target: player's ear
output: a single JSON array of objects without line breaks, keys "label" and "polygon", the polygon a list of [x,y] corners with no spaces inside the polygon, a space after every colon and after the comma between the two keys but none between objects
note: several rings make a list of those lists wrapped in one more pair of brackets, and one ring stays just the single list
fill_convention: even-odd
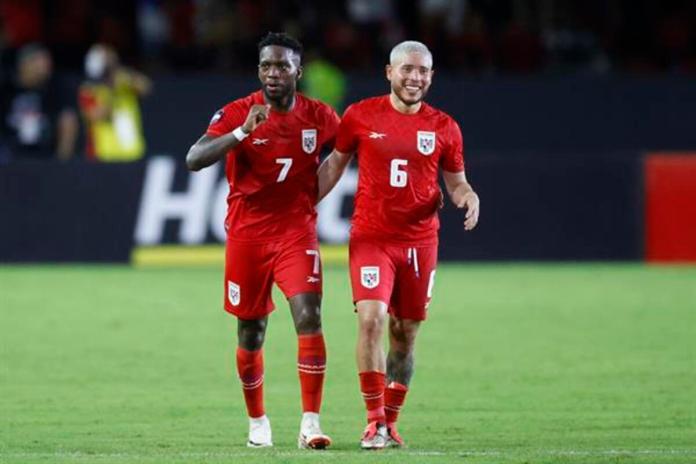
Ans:
[{"label": "player's ear", "polygon": [[300,65],[297,70],[297,80],[300,80],[302,78],[303,74],[303,67]]},{"label": "player's ear", "polygon": [[260,64],[258,65],[257,66],[257,76],[259,80],[259,81],[263,82],[263,77]]},{"label": "player's ear", "polygon": [[388,63],[385,67],[386,80],[391,81],[392,79],[392,75],[393,69],[391,65],[389,64]]}]

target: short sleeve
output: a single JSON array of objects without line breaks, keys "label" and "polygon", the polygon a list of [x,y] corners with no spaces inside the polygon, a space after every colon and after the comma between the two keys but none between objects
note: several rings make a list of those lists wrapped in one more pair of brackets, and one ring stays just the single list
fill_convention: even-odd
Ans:
[{"label": "short sleeve", "polygon": [[356,122],[357,120],[356,115],[357,109],[352,105],[345,110],[343,117],[338,126],[336,137],[335,149],[343,153],[352,153],[357,150],[358,140],[356,129],[357,125]]},{"label": "short sleeve", "polygon": [[460,172],[464,170],[463,140],[461,131],[459,126],[454,120],[450,120],[448,125],[446,142],[440,161],[440,165],[444,171],[453,172]]},{"label": "short sleeve", "polygon": [[323,145],[327,149],[332,149],[335,145],[338,128],[341,121],[339,117],[335,111],[331,108],[327,106],[325,114],[323,130],[325,135]]},{"label": "short sleeve", "polygon": [[217,137],[233,131],[236,128],[243,124],[246,118],[246,114],[237,102],[232,102],[216,112],[212,117],[207,128],[206,135]]}]

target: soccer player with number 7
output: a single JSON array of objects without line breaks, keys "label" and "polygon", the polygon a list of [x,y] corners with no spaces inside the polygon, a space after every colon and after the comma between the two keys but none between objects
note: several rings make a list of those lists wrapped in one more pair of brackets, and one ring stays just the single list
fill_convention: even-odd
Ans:
[{"label": "soccer player with number 7", "polygon": [[298,339],[298,364],[303,410],[298,441],[299,448],[323,449],[331,444],[330,438],[322,432],[319,421],[326,357],[320,311],[322,288],[322,275],[316,229],[317,170],[322,146],[332,147],[339,121],[338,116],[329,106],[297,94],[296,85],[302,74],[301,60],[302,46],[297,40],[283,33],[269,33],[259,44],[258,74],[262,88],[246,97],[231,102],[215,113],[205,134],[189,150],[185,161],[190,170],[197,171],[225,158],[227,177],[230,187],[225,225],[228,235],[226,250],[224,309],[238,318],[237,370],[241,381],[249,419],[248,447],[272,447],[271,425],[265,411],[263,397],[264,368],[262,348],[269,315],[274,308],[270,290],[274,281],[288,299]]},{"label": "soccer player with number 7", "polygon": [[[404,445],[396,427],[397,418],[406,396],[413,371],[415,339],[421,322],[425,320],[434,284],[437,255],[439,221],[437,214],[442,199],[437,177],[441,170],[451,201],[465,212],[464,229],[471,230],[476,226],[479,214],[479,198],[467,181],[464,169],[462,136],[458,125],[451,117],[423,102],[432,80],[432,55],[423,43],[406,40],[393,48],[385,74],[391,85],[391,94],[363,100],[350,106],[345,112],[339,127],[334,151],[321,165],[319,171],[319,199],[323,198],[336,184],[353,155],[357,153],[358,179],[350,241],[350,271],[354,302],[358,316],[359,330],[356,352],[361,392],[366,406],[368,423],[360,443],[365,450]],[[382,345],[382,337],[388,314],[390,347],[386,360]]]}]

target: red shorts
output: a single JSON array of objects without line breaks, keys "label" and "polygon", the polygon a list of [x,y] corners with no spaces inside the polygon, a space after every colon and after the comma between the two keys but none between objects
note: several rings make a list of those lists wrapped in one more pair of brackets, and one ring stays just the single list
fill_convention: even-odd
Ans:
[{"label": "red shorts", "polygon": [[351,238],[349,252],[351,281],[354,303],[363,300],[380,300],[389,306],[389,313],[400,319],[425,320],[432,293],[437,263],[437,244],[420,247],[412,247],[396,245],[386,245],[362,239]]},{"label": "red shorts", "polygon": [[228,240],[226,248],[225,285],[224,307],[226,311],[244,320],[261,319],[274,310],[274,304],[271,297],[272,285],[274,281],[287,298],[303,293],[322,293],[322,275],[317,236],[303,236],[262,243],[252,243],[232,241]]}]

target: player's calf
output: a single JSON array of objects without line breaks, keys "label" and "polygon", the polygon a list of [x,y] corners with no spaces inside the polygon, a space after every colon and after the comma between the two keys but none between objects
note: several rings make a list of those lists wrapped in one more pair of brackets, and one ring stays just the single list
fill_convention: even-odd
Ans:
[{"label": "player's calf", "polygon": [[405,385],[392,380],[385,389],[385,415],[387,426],[388,438],[387,443],[387,447],[400,447],[404,446],[404,441],[399,434],[396,427],[396,423],[398,419],[400,411],[404,403],[409,388]]}]

